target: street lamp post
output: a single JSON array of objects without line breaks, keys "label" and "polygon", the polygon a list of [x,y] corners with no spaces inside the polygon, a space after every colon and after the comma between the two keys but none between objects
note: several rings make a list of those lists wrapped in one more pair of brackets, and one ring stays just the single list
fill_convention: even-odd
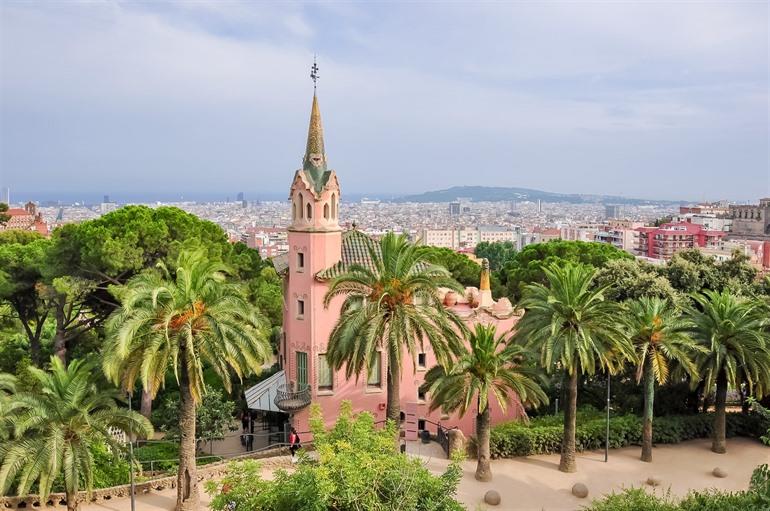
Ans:
[{"label": "street lamp post", "polygon": [[[130,493],[131,511],[135,511],[135,487],[133,465],[134,460],[133,451],[133,447],[131,439],[129,435],[127,436],[129,443],[129,453],[130,457],[129,461],[130,469]],[[128,392],[128,404],[129,412],[133,411],[132,410],[131,399],[131,391]]]},{"label": "street lamp post", "polygon": [[604,461],[608,462],[609,441],[610,431],[610,389],[611,377],[609,373],[607,373],[607,390],[606,413],[606,425],[605,448],[605,457]]}]

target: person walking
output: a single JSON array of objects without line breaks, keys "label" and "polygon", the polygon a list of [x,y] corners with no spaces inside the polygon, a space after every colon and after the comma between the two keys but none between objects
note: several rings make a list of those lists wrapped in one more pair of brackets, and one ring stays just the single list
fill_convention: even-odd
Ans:
[{"label": "person walking", "polygon": [[294,427],[291,427],[289,437],[289,451],[290,449],[292,463],[296,462],[295,454],[297,450],[301,448],[300,438],[299,435]]}]

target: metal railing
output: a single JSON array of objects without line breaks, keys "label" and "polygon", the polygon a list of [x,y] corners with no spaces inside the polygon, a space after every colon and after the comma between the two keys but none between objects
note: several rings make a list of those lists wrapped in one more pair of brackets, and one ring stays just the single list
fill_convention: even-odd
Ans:
[{"label": "metal railing", "polygon": [[453,429],[458,429],[455,427],[451,428],[447,428],[436,422],[427,419],[423,419],[426,424],[431,424],[436,426],[436,440],[442,448],[447,456],[449,456],[449,441],[448,432]]},{"label": "metal railing", "polygon": [[283,384],[278,386],[274,400],[275,405],[280,409],[286,412],[294,412],[302,409],[308,406],[311,401],[311,396],[310,387],[306,384],[299,384],[295,386],[287,384]]}]

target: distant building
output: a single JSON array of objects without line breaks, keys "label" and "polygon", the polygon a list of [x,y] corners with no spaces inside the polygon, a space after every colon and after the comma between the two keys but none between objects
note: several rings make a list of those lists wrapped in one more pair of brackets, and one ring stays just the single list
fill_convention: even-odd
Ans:
[{"label": "distant building", "polygon": [[729,212],[732,222],[729,237],[755,240],[770,241],[770,198],[764,198],[760,200],[758,205],[730,205]]},{"label": "distant building", "polygon": [[619,205],[605,205],[605,219],[618,219],[622,217],[622,207]]},{"label": "distant building", "polygon": [[452,250],[473,249],[479,242],[498,242],[509,241],[518,246],[521,230],[518,228],[509,229],[493,226],[480,226],[476,228],[442,229],[424,229],[419,232],[418,236],[424,245],[454,249]]},{"label": "distant building", "polygon": [[100,204],[99,209],[100,214],[104,215],[119,208],[117,203],[109,202],[109,196],[105,196],[106,201]]},{"label": "distant building", "polygon": [[449,215],[452,216],[460,216],[461,212],[461,206],[460,202],[450,202],[449,205]]},{"label": "distant building", "polygon": [[593,241],[597,242],[610,244],[621,250],[634,253],[638,245],[639,232],[636,230],[644,225],[639,222],[633,222],[626,220],[616,220],[609,222],[601,227],[596,233]]},{"label": "distant building", "polygon": [[49,230],[48,226],[42,217],[42,214],[37,212],[36,205],[29,201],[24,208],[11,208],[6,212],[11,218],[4,224],[0,224],[0,231],[5,230],[14,230],[35,231],[45,236],[49,235]]},{"label": "distant building", "polygon": [[707,230],[701,225],[685,222],[667,223],[657,227],[641,227],[637,229],[639,237],[635,254],[654,259],[668,260],[676,253],[683,250],[698,248],[714,248],[719,246],[719,242],[726,236],[726,232]]},{"label": "distant building", "polygon": [[560,239],[567,241],[578,241],[591,242],[595,241],[596,235],[600,228],[599,224],[585,224],[581,225],[577,225],[564,227],[560,228]]}]

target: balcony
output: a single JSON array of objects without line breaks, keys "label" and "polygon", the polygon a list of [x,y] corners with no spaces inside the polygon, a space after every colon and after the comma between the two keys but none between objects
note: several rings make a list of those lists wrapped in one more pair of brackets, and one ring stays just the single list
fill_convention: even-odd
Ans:
[{"label": "balcony", "polygon": [[288,385],[290,384],[282,384],[278,387],[274,401],[275,405],[282,411],[288,413],[293,413],[303,409],[309,405],[311,401],[311,394],[310,387],[306,384]]}]

